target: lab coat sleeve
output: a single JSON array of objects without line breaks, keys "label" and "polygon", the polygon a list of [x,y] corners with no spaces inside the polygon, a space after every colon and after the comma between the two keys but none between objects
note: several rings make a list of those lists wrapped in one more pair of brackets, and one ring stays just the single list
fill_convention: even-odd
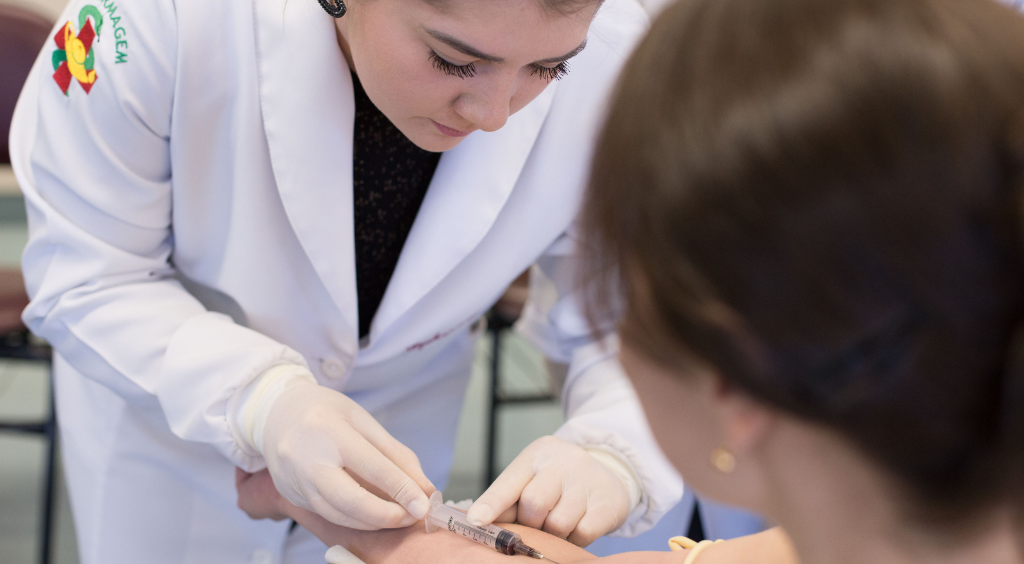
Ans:
[{"label": "lab coat sleeve", "polygon": [[618,343],[614,335],[596,342],[578,304],[578,294],[574,291],[577,261],[574,255],[572,238],[565,234],[534,266],[531,273],[531,294],[517,328],[552,359],[570,365],[562,397],[567,422],[554,433],[560,438],[578,444],[589,450],[602,449],[614,454],[628,465],[638,480],[642,490],[640,503],[613,536],[632,537],[650,529],[683,498],[682,479],[657,445],[636,394],[618,360]]},{"label": "lab coat sleeve", "polygon": [[[181,438],[211,444],[244,469],[258,470],[263,459],[242,452],[227,421],[228,403],[234,392],[274,364],[305,364],[300,354],[219,314],[207,311],[180,283],[171,258],[174,242],[171,222],[173,191],[169,144],[174,97],[177,33],[173,0],[154,0],[143,2],[118,2],[115,13],[105,12],[102,32],[92,46],[95,57],[95,81],[88,92],[73,76],[66,93],[54,77],[52,40],[44,49],[19,100],[11,134],[12,164],[26,200],[30,234],[22,265],[31,302],[23,314],[24,321],[79,372],[113,390],[133,406],[162,409],[173,432]],[[70,20],[78,32],[83,1],[73,1],[63,14],[57,29]]]}]

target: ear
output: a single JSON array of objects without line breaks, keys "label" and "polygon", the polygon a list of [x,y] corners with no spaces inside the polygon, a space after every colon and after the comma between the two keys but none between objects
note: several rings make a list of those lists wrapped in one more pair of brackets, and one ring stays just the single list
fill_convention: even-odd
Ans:
[{"label": "ear", "polygon": [[716,375],[715,387],[712,400],[716,412],[720,419],[724,446],[739,458],[744,458],[765,443],[775,424],[776,417],[773,411],[766,406]]}]

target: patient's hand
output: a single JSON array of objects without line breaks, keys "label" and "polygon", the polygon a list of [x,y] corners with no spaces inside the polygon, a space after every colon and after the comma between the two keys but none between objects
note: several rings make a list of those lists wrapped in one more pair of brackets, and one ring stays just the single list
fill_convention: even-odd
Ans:
[{"label": "patient's hand", "polygon": [[238,505],[251,519],[271,519],[278,521],[289,517],[285,505],[290,505],[277,490],[268,471],[264,470],[253,474],[248,473],[236,467],[236,488],[238,495]]}]

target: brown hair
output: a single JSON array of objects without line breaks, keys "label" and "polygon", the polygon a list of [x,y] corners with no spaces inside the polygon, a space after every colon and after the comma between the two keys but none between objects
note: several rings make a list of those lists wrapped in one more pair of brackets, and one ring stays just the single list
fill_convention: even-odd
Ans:
[{"label": "brown hair", "polygon": [[694,357],[715,367],[723,378],[765,402],[838,430],[898,479],[919,516],[963,516],[1021,494],[1024,415],[1024,258],[1021,204],[1024,153],[1024,18],[988,0],[682,0],[663,13],[627,66],[597,150],[582,222],[587,280],[596,288],[589,308],[594,326],[613,311],[617,295],[625,301],[622,339],[658,362],[675,367]]},{"label": "brown hair", "polygon": [[[604,0],[538,0],[544,8],[551,14],[562,16],[571,16],[576,14],[580,11],[595,4],[603,4]],[[424,0],[435,6],[443,6],[447,0]]]},{"label": "brown hair", "polygon": [[581,10],[595,4],[603,4],[604,0],[542,0],[546,9],[557,14],[565,16],[575,14]]}]

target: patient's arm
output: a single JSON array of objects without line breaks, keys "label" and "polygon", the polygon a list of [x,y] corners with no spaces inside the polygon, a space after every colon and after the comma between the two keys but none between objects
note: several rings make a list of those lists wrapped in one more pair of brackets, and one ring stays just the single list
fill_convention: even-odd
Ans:
[{"label": "patient's arm", "polygon": [[[293,519],[329,546],[341,545],[368,564],[530,564],[539,564],[543,562],[523,556],[510,557],[456,535],[442,532],[427,534],[422,522],[408,528],[373,531],[361,531],[338,526],[313,513],[292,505],[279,495],[268,473],[247,474],[238,469],[236,476],[240,507],[252,518]],[[598,564],[681,564],[687,552],[634,552],[599,558],[564,540],[541,531],[516,524],[503,524],[502,526],[521,535],[524,542],[560,564],[591,562]],[[797,562],[783,533],[776,529],[716,545],[702,552],[697,564],[793,564]]]},{"label": "patient's arm", "polygon": [[[301,508],[295,515],[297,521],[328,545],[340,544],[368,564],[506,564],[540,562],[524,556],[511,557],[446,531],[427,534],[422,522],[407,528],[375,531],[360,531],[339,527]],[[517,525],[502,525],[524,536],[524,541],[551,559],[563,564],[582,562],[596,559],[590,553],[563,540],[533,529]]]},{"label": "patient's arm", "polygon": [[[514,562],[541,562],[522,556],[510,557],[456,535],[444,532],[428,534],[422,522],[407,528],[375,531],[361,531],[335,525],[316,514],[293,505],[283,498],[277,491],[267,471],[249,475],[240,469],[236,471],[236,484],[239,496],[238,505],[252,518],[293,519],[329,546],[341,545],[368,564],[458,564],[463,562],[475,564],[510,564]],[[596,559],[590,553],[566,541],[534,529],[513,524],[504,526],[522,535],[525,542],[549,558],[562,564],[567,564]],[[681,562],[680,558],[664,562]]]},{"label": "patient's arm", "polygon": [[[453,534],[445,532],[427,533],[422,522],[408,528],[376,531],[358,531],[337,526],[308,511],[297,509],[291,516],[328,545],[340,544],[368,564],[540,564],[544,562],[519,555],[511,557]],[[680,564],[685,557],[685,552],[636,552],[600,559],[585,550],[542,531],[516,524],[500,525],[521,535],[525,543],[541,552],[548,558],[562,564],[600,561],[601,564]]]}]

